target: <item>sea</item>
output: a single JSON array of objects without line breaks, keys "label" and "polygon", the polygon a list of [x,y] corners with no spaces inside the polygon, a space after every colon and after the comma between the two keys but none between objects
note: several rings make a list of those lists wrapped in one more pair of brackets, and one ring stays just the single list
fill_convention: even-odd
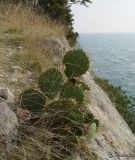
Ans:
[{"label": "sea", "polygon": [[129,96],[131,96],[135,97],[135,33],[92,33],[88,34],[80,34],[78,41],[78,46],[84,49],[90,57],[93,68],[97,76],[108,79],[112,83],[117,86],[121,86],[123,90],[125,90]]}]

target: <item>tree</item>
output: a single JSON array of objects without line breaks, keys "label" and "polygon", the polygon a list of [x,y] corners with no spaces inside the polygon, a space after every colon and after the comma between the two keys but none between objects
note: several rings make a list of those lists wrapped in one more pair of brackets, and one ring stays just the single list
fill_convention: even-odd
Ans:
[{"label": "tree", "polygon": [[38,0],[38,4],[39,10],[40,10],[44,13],[49,15],[51,18],[52,19],[60,22],[64,25],[66,26],[67,30],[66,36],[69,41],[70,45],[72,46],[76,44],[77,42],[78,33],[76,32],[74,32],[73,23],[74,21],[73,16],[71,12],[71,6],[74,4],[79,4],[87,6],[90,2],[91,4],[91,0]]}]

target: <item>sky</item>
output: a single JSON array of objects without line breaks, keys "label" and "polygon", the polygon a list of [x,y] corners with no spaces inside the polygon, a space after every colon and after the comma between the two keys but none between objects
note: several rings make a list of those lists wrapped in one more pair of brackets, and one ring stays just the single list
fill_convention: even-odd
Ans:
[{"label": "sky", "polygon": [[103,32],[101,33],[108,32],[135,32],[135,0],[93,0],[93,2],[88,8],[83,6],[77,5],[72,6],[72,13],[73,11],[75,21],[74,24],[75,31],[79,32],[80,33],[95,33]]}]

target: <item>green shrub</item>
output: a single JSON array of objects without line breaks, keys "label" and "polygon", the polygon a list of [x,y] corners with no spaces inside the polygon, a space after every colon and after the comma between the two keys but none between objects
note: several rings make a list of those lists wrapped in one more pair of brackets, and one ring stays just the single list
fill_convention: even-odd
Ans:
[{"label": "green shrub", "polygon": [[43,94],[36,90],[30,89],[28,90],[26,90],[22,93],[21,98],[21,107],[24,108],[25,108],[35,114],[41,112],[44,107],[44,106],[46,103],[46,99]]},{"label": "green shrub", "polygon": [[59,70],[54,68],[51,68],[48,70],[39,77],[38,85],[42,92],[44,92],[47,97],[52,98],[53,98],[58,95],[58,94],[62,87],[64,80],[63,81],[63,76]]},{"label": "green shrub", "polygon": [[72,77],[78,77],[86,73],[89,68],[89,59],[86,54],[82,49],[77,49],[79,50],[72,50],[66,53],[66,56],[65,54],[63,61],[63,65],[64,63],[66,67],[65,71],[65,75],[66,73],[67,77],[71,78]]}]

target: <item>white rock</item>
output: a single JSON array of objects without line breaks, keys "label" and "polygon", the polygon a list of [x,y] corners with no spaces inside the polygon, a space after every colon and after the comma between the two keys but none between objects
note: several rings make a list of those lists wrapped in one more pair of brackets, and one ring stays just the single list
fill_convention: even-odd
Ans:
[{"label": "white rock", "polygon": [[0,103],[0,141],[3,140],[1,141],[11,142],[17,135],[17,128],[19,124],[18,125],[18,121],[16,115],[9,107],[5,102],[1,102],[3,103]]}]

